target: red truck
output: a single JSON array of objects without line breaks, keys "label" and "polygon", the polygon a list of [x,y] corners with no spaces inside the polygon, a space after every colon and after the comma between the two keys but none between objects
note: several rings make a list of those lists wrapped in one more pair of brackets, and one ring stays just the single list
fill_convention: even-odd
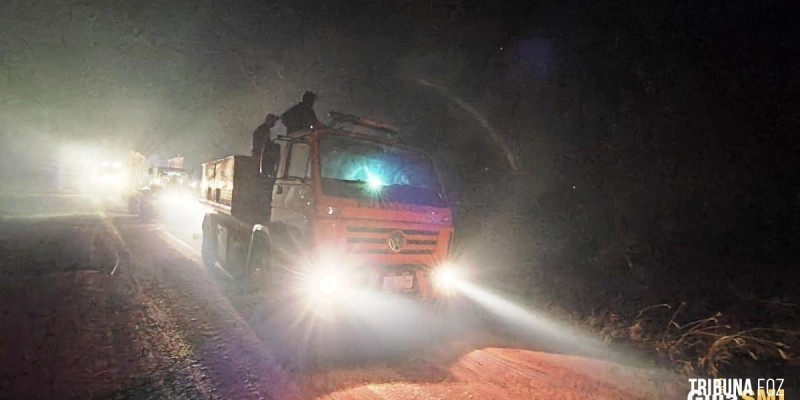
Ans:
[{"label": "red truck", "polygon": [[447,262],[454,238],[452,215],[431,158],[421,152],[400,144],[388,135],[376,134],[374,128],[386,132],[387,125],[362,123],[369,120],[358,118],[347,120],[354,126],[326,127],[296,132],[273,140],[279,147],[272,156],[265,153],[261,160],[237,155],[203,164],[200,201],[215,209],[204,217],[202,256],[207,267],[218,263],[235,276],[249,276],[258,270],[266,282],[278,288],[304,287],[325,296],[355,288],[400,293],[422,299],[438,298],[448,293],[453,271]]}]

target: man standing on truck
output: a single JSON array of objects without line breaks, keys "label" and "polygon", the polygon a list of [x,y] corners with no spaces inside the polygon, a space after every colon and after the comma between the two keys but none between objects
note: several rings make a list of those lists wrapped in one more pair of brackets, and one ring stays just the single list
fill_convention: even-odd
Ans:
[{"label": "man standing on truck", "polygon": [[317,97],[312,91],[306,91],[302,97],[302,101],[289,109],[281,115],[281,121],[286,127],[288,133],[320,126],[321,125],[313,109],[314,104]]},{"label": "man standing on truck", "polygon": [[260,160],[262,151],[264,148],[265,144],[271,140],[271,130],[279,119],[279,117],[271,113],[266,116],[265,120],[253,133],[251,154],[254,159]]},{"label": "man standing on truck", "polygon": [[260,157],[256,162],[259,167],[259,172],[266,177],[273,178],[277,169],[277,165],[280,151],[280,146],[268,137],[264,142]]}]

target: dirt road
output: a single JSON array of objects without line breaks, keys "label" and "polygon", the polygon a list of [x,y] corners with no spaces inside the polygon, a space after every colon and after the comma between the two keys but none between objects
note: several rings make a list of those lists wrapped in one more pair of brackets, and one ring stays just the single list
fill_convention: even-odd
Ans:
[{"label": "dirt road", "polygon": [[393,308],[381,315],[307,322],[294,304],[282,303],[233,282],[224,273],[204,269],[188,232],[175,233],[161,223],[145,222],[126,216],[99,212],[92,214],[5,218],[0,229],[2,252],[0,302],[0,398],[120,398],[153,399],[161,398],[288,399],[657,399],[686,398],[685,388],[670,375],[584,358],[508,347],[508,342],[461,321],[427,317],[424,308],[410,313],[406,307]]}]

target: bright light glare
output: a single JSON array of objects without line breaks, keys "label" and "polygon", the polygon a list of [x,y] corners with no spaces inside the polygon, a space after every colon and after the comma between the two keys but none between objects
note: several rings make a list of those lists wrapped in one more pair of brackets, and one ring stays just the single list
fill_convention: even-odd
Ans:
[{"label": "bright light glare", "polygon": [[114,185],[118,185],[122,183],[122,177],[118,175],[114,174],[104,174],[99,177],[99,179],[102,183]]},{"label": "bright light glare", "polygon": [[443,288],[451,288],[455,284],[458,279],[457,273],[452,269],[447,267],[443,267],[436,270],[434,277],[435,281],[437,285]]},{"label": "bright light glare", "polygon": [[433,271],[432,278],[433,284],[440,294],[447,295],[453,295],[456,291],[460,283],[464,282],[463,270],[458,267],[454,267],[452,264],[446,263],[440,266]]},{"label": "bright light glare", "polygon": [[[210,211],[203,205],[197,201],[193,201],[190,197],[183,197],[176,194],[171,194],[164,197],[159,208],[161,212],[160,219],[173,230],[185,231],[190,230],[194,233],[194,229],[201,226],[205,214]],[[169,198],[173,198],[172,203]]]},{"label": "bright light glare", "polygon": [[184,200],[183,196],[181,196],[177,194],[169,194],[165,196],[164,201],[171,204],[174,204],[182,202]]},{"label": "bright light glare", "polygon": [[515,327],[519,335],[541,339],[545,339],[548,344],[554,346],[560,351],[573,351],[601,358],[610,357],[618,358],[621,354],[613,354],[601,341],[581,333],[572,327],[534,310],[521,306],[490,291],[467,282],[457,281],[454,286],[458,289],[460,293],[473,301],[501,319],[511,327]]},{"label": "bright light glare", "polygon": [[318,283],[318,289],[322,294],[326,295],[330,295],[334,293],[338,288],[338,280],[335,276],[326,275],[321,278]]},{"label": "bright light glare", "polygon": [[379,190],[380,188],[384,186],[384,185],[383,181],[379,177],[368,172],[368,184],[371,189],[375,190]]},{"label": "bright light glare", "polygon": [[348,180],[366,182],[368,189],[376,192],[386,185],[386,183],[379,172],[377,174],[376,171],[380,172],[381,168],[372,168],[372,170],[366,165],[361,165],[351,171],[347,174]]},{"label": "bright light glare", "polygon": [[194,198],[190,192],[179,190],[165,190],[156,194],[157,198],[157,201],[169,206],[173,208],[181,208],[186,207],[190,204],[194,202]]},{"label": "bright light glare", "polygon": [[340,300],[342,296],[341,284],[339,279],[336,275],[324,273],[312,274],[300,279],[304,281],[299,288],[301,297],[305,299],[304,310],[298,314],[298,321],[309,317],[320,318],[327,320],[334,318]]}]

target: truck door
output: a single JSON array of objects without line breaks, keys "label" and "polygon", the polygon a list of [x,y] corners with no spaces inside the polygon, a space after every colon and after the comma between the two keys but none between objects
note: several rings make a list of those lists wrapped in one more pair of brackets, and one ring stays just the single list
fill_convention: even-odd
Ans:
[{"label": "truck door", "polygon": [[281,223],[298,233],[303,237],[310,233],[311,219],[313,212],[312,194],[310,182],[311,177],[310,170],[310,164],[311,146],[304,142],[289,142],[282,158],[277,178],[273,187],[272,222]]}]

